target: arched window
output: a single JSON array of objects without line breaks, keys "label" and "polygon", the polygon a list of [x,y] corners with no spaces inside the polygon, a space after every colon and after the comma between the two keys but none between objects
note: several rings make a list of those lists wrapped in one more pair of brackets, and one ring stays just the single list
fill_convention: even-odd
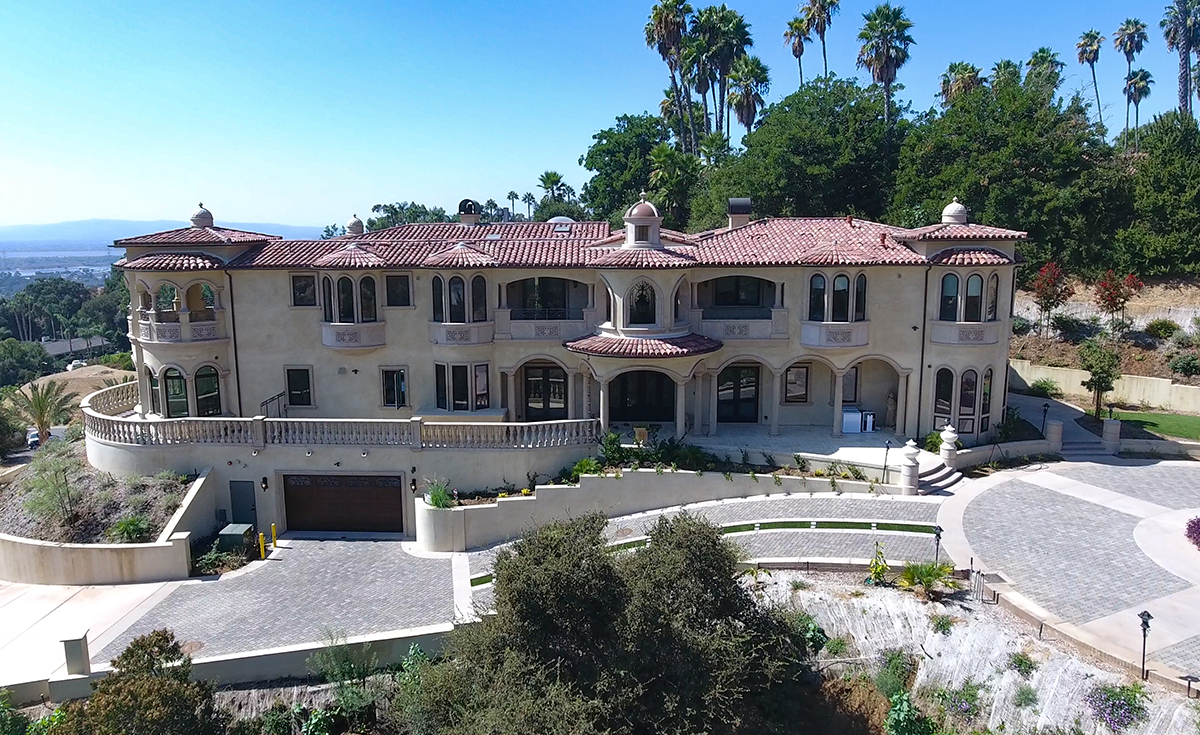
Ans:
[{"label": "arched window", "polygon": [[810,280],[809,321],[818,322],[823,322],[825,319],[825,300],[826,280],[824,276],[820,274],[814,274]]},{"label": "arched window", "polygon": [[939,316],[939,320],[944,321],[957,321],[959,286],[959,280],[957,275],[953,274],[946,274],[942,280],[941,298]]},{"label": "arched window", "polygon": [[472,279],[471,290],[471,300],[472,322],[482,322],[487,321],[487,298],[486,279],[481,275],[477,275]]},{"label": "arched window", "polygon": [[339,323],[355,323],[354,285],[353,281],[347,277],[341,277],[337,283],[337,311]]},{"label": "arched window", "polygon": [[959,403],[959,433],[970,434],[975,432],[974,419],[976,411],[977,387],[977,373],[973,370],[967,370],[962,375],[960,384]]},{"label": "arched window", "polygon": [[989,367],[984,373],[981,386],[980,411],[981,417],[980,422],[980,433],[985,432],[989,430],[990,416],[990,411],[993,376],[992,370]]},{"label": "arched window", "polygon": [[686,284],[682,284],[676,289],[674,303],[674,322],[677,323],[683,319],[683,313],[682,296],[684,288],[686,288]]},{"label": "arched window", "polygon": [[964,311],[964,321],[969,322],[982,322],[982,301],[983,281],[982,276],[977,274],[969,277],[966,284],[966,295]]},{"label": "arched window", "polygon": [[998,317],[998,300],[999,278],[998,274],[994,274],[990,276],[988,283],[987,302],[986,321],[996,321]]},{"label": "arched window", "polygon": [[222,413],[220,393],[220,378],[217,370],[211,366],[205,366],[197,369],[194,380],[196,395],[197,416],[218,416]]},{"label": "arched window", "polygon": [[171,312],[176,310],[177,292],[176,288],[172,285],[168,284],[162,284],[156,295],[155,307],[156,311],[165,312]]},{"label": "arched window", "polygon": [[[954,384],[954,377],[952,371],[947,368],[938,370],[935,383],[935,404],[934,408],[935,420],[935,428],[940,429],[945,421],[949,421],[952,408]],[[938,424],[937,419],[943,419],[943,424]]]},{"label": "arched window", "polygon": [[374,278],[367,276],[361,279],[359,283],[360,310],[362,322],[373,322],[377,320],[376,285]]},{"label": "arched window", "polygon": [[187,417],[189,413],[187,386],[184,376],[176,368],[168,368],[164,373],[163,381],[165,385],[167,417],[172,418]]},{"label": "arched window", "polygon": [[149,386],[150,398],[150,412],[161,415],[161,399],[159,381],[151,369],[147,366],[146,371]]},{"label": "arched window", "polygon": [[322,283],[323,317],[325,322],[333,323],[333,309],[332,282],[329,277],[324,277]]},{"label": "arched window", "polygon": [[855,298],[854,321],[866,321],[867,288],[867,280],[865,274],[859,274],[855,281]]},{"label": "arched window", "polygon": [[434,322],[444,322],[445,318],[443,288],[443,279],[439,276],[433,276],[431,283],[432,313]]},{"label": "arched window", "polygon": [[631,289],[631,301],[629,311],[629,324],[656,324],[656,298],[654,289],[649,283],[640,282]]},{"label": "arched window", "polygon": [[832,321],[837,322],[846,322],[850,321],[849,305],[850,305],[850,281],[847,275],[837,275],[833,281],[832,306]]},{"label": "arched window", "polygon": [[604,290],[605,312],[605,319],[606,323],[612,323],[613,305],[613,295],[606,286],[601,286]]},{"label": "arched window", "polygon": [[466,323],[467,319],[465,282],[461,277],[455,276],[448,281],[449,311],[449,322],[454,323]]}]

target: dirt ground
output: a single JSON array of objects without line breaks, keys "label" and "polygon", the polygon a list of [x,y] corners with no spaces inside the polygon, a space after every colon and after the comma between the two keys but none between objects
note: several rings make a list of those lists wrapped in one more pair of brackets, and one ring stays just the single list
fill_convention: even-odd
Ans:
[{"label": "dirt ground", "polygon": [[[1120,371],[1124,374],[1170,379],[1179,384],[1200,386],[1200,376],[1187,377],[1173,372],[1168,365],[1170,359],[1180,351],[1168,340],[1157,341],[1147,338],[1134,341],[1124,340],[1116,344],[1121,357]],[[1029,360],[1037,364],[1052,367],[1079,368],[1079,345],[1048,336],[1043,338],[1033,333],[1025,335],[1014,335],[1010,344],[1010,358]],[[1067,392],[1083,394],[1082,388]]]},{"label": "dirt ground", "polygon": [[[1128,307],[1128,312],[1135,313],[1143,310],[1173,307],[1189,307],[1200,308],[1200,284],[1194,279],[1146,279],[1144,288],[1132,299]],[[1094,291],[1090,285],[1074,280],[1075,294],[1069,299],[1069,303],[1094,303]],[[1032,294],[1026,291],[1018,291],[1018,298],[1032,300]]]},{"label": "dirt ground", "polygon": [[73,405],[78,406],[84,397],[105,387],[105,380],[121,382],[127,378],[136,378],[136,372],[115,369],[100,365],[91,365],[71,371],[66,371],[39,378],[32,382],[40,386],[52,381],[66,382],[66,392],[75,392],[79,395],[73,400]]}]

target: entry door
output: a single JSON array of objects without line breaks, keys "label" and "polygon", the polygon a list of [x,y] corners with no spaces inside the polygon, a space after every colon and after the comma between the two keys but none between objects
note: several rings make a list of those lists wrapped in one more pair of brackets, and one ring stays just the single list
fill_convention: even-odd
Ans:
[{"label": "entry door", "polygon": [[621,374],[610,382],[611,391],[610,420],[628,422],[649,422],[654,421],[669,422],[674,420],[675,384],[666,374],[650,371],[635,371]]},{"label": "entry door", "polygon": [[567,377],[564,370],[555,366],[528,366],[524,369],[525,377],[525,421],[540,421],[559,420],[568,418],[567,397]]},{"label": "entry door", "polygon": [[732,366],[722,371],[718,377],[718,421],[729,423],[757,423],[759,411],[759,367]]},{"label": "entry door", "polygon": [[257,525],[256,506],[256,498],[255,494],[256,484],[252,481],[233,480],[229,481],[232,511],[232,523]]}]

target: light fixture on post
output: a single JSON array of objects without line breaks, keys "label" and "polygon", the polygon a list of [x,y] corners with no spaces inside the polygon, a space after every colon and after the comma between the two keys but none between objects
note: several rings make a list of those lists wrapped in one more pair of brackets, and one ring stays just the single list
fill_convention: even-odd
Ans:
[{"label": "light fixture on post", "polygon": [[1150,622],[1154,617],[1147,611],[1143,611],[1137,615],[1141,621],[1141,628],[1143,636],[1141,671],[1143,681],[1147,680],[1146,659],[1146,655],[1147,639],[1150,628]]},{"label": "light fixture on post", "polygon": [[934,527],[935,547],[935,563],[939,562],[940,558],[940,543],[942,534],[944,529],[939,525]]},{"label": "light fixture on post", "polygon": [[1192,684],[1200,681],[1200,677],[1189,674],[1179,678],[1187,683],[1186,699],[1191,699],[1191,692]]},{"label": "light fixture on post", "polygon": [[886,485],[887,479],[887,462],[889,451],[892,443],[890,439],[885,442],[885,452],[882,473],[882,480]]},{"label": "light fixture on post", "polygon": [[1043,418],[1041,432],[1044,438],[1045,434],[1046,425],[1047,421],[1048,411],[1050,407],[1049,403],[1043,403]]},{"label": "light fixture on post", "polygon": [[260,487],[262,491],[266,492],[269,486],[267,476],[262,476],[260,483]]}]

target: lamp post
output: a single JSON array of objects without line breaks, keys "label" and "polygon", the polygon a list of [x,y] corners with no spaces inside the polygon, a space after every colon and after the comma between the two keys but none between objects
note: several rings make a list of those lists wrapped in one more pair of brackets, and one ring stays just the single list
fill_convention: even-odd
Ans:
[{"label": "lamp post", "polygon": [[887,462],[889,451],[890,453],[891,440],[887,440],[885,443],[885,453],[883,465],[883,482],[886,483],[887,481]]},{"label": "lamp post", "polygon": [[1193,675],[1189,674],[1181,677],[1179,677],[1187,683],[1187,689],[1186,698],[1191,700],[1191,688],[1193,683],[1200,682],[1200,677]]},{"label": "lamp post", "polygon": [[941,536],[943,532],[943,529],[940,525],[935,527],[934,531],[935,543],[935,564],[940,560],[940,544]]},{"label": "lamp post", "polygon": [[1041,432],[1044,438],[1045,433],[1048,411],[1050,407],[1049,402],[1043,404],[1043,418]]},{"label": "lamp post", "polygon": [[1147,680],[1146,659],[1146,649],[1148,633],[1150,629],[1150,622],[1154,617],[1147,611],[1143,611],[1137,615],[1141,621],[1141,628],[1143,635],[1142,658],[1141,668],[1143,681]]}]

